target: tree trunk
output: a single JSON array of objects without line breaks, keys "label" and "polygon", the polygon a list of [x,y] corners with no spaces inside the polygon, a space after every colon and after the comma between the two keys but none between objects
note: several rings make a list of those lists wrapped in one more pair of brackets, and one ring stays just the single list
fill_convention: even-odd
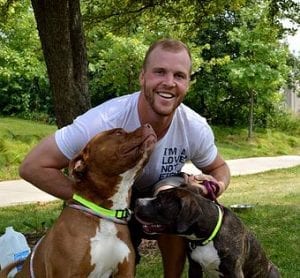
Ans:
[{"label": "tree trunk", "polygon": [[87,71],[87,56],[83,31],[79,0],[31,0],[36,20],[45,60],[51,88],[53,95],[56,120],[58,127],[64,126],[72,122],[74,118],[87,110],[91,107],[90,97],[88,92]]},{"label": "tree trunk", "polygon": [[254,120],[253,122],[254,112],[254,93],[251,89],[250,93],[249,106],[249,119],[248,134],[248,138],[246,139],[251,140],[253,136],[253,124]]}]

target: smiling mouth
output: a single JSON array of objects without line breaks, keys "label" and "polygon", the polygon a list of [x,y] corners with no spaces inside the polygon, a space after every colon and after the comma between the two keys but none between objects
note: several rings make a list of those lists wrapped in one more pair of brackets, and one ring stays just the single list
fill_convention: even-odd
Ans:
[{"label": "smiling mouth", "polygon": [[163,98],[167,99],[171,99],[175,97],[174,95],[168,92],[157,92],[158,95]]}]

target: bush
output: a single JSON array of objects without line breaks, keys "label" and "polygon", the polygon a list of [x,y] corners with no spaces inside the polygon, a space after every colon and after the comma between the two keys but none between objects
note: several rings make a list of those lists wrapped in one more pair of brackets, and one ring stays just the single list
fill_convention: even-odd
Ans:
[{"label": "bush", "polygon": [[300,137],[300,117],[292,114],[288,112],[282,110],[280,111],[279,111],[275,114],[271,116],[268,116],[268,121],[267,119],[268,127],[269,128],[270,128],[285,132],[292,135],[299,135]]}]

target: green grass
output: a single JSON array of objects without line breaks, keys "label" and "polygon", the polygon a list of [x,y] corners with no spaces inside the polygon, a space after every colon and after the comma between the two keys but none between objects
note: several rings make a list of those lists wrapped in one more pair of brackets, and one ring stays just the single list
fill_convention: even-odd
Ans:
[{"label": "green grass", "polygon": [[18,179],[18,168],[21,162],[24,158],[27,153],[44,137],[50,134],[55,131],[56,127],[52,125],[48,125],[26,120],[24,120],[13,118],[0,118],[0,180]]},{"label": "green grass", "polygon": [[216,143],[220,152],[225,159],[232,159],[250,157],[268,156],[285,155],[300,155],[300,134],[295,133],[291,134],[270,129],[255,131],[253,138],[249,141],[247,138],[247,129],[241,128],[213,127],[216,139]]},{"label": "green grass", "polygon": [[[299,247],[300,237],[300,178],[300,166],[291,168],[271,171],[259,174],[233,177],[230,186],[219,201],[226,206],[233,204],[254,204],[254,208],[246,212],[237,213],[250,230],[254,233],[261,243],[265,250],[268,256],[279,268],[283,278],[300,278],[300,251]],[[55,218],[59,215],[62,205],[60,201],[54,202],[1,208],[0,213],[0,234],[3,233],[6,226],[14,226],[16,230],[26,233],[33,231],[39,231],[45,226],[49,226]],[[137,268],[137,277],[146,278],[163,277],[162,272],[161,258],[158,251],[154,248],[150,252],[144,251],[141,262]],[[31,223],[30,227],[23,222]],[[186,272],[182,277],[187,277]]]},{"label": "green grass", "polygon": [[300,237],[300,178],[300,166],[282,170],[275,170],[264,173],[253,175],[234,177],[226,193],[220,198],[220,202],[227,206],[238,203],[243,204],[254,204],[255,208],[245,213],[237,213],[240,217],[254,233],[260,241],[270,258],[279,267],[283,277],[289,278],[292,277],[300,277],[300,251],[299,247]]},{"label": "green grass", "polygon": [[[295,134],[291,135],[286,133],[273,130],[260,130],[255,133],[254,137],[251,141],[247,141],[247,130],[239,128],[213,127],[216,138],[216,143],[220,152],[225,159],[230,159],[246,157],[283,155],[286,154],[300,155],[300,134]],[[35,145],[44,137],[52,133],[56,130],[56,126],[43,124],[35,122],[13,118],[0,118],[0,180],[19,179],[18,168],[25,156],[30,150]]]},{"label": "green grass", "polygon": [[30,233],[34,232],[39,233],[43,233],[45,229],[49,228],[52,224],[54,220],[58,217],[60,212],[62,208],[62,201],[52,201],[54,202],[40,203],[35,203],[24,205],[13,206],[5,207],[1,207],[0,214],[0,234],[4,233],[5,227],[9,226],[13,226],[17,230],[23,233]]},{"label": "green grass", "polygon": [[[233,177],[229,188],[224,195],[220,198],[220,202],[228,206],[237,203],[253,203],[256,207],[248,212],[238,214],[243,221],[254,233],[261,242],[267,253],[274,263],[279,267],[283,277],[290,278],[300,278],[300,253],[299,249],[300,211],[300,166],[295,168],[272,171],[260,174],[237,177]],[[238,128],[213,127],[215,133],[217,146],[225,159],[260,156],[291,155],[300,155],[300,135],[285,133],[273,130],[258,130],[251,141],[247,141],[247,130]],[[28,151],[43,138],[56,130],[56,126],[12,118],[0,118],[0,180],[18,179],[18,167]],[[12,226],[17,230],[27,234],[32,233],[42,234],[53,222],[58,216],[62,207],[62,201],[34,204],[0,208],[0,234],[2,234],[7,226]],[[143,253],[142,261],[137,268],[137,277],[163,277],[161,259],[158,250],[154,248]],[[183,277],[187,277],[186,272]]]}]

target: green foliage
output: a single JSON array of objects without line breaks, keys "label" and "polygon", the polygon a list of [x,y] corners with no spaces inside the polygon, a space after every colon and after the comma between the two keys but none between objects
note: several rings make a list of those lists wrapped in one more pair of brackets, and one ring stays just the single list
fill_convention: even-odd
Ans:
[{"label": "green foliage", "polygon": [[115,96],[119,96],[125,94],[130,93],[139,89],[139,83],[138,78],[142,63],[142,62],[147,46],[142,44],[140,39],[132,37],[117,37],[111,34],[107,34],[103,39],[98,41],[90,51],[89,76],[90,74],[90,90],[92,97],[92,103],[95,105]]},{"label": "green foliage", "polygon": [[49,116],[53,115],[53,106],[46,76],[46,71],[42,56],[41,48],[38,36],[35,27],[34,19],[30,5],[30,1],[26,0],[19,2],[15,1],[7,8],[6,12],[0,15],[0,107],[1,115],[21,115],[26,118],[32,118],[34,113],[41,113],[48,114]]},{"label": "green foliage", "polygon": [[247,92],[251,91],[262,92],[265,94],[271,93],[278,90],[284,83],[288,70],[286,63],[287,57],[287,52],[286,48],[282,47],[278,41],[278,30],[267,21],[266,16],[266,6],[257,4],[254,6],[245,8],[241,11],[242,25],[234,28],[228,33],[231,40],[239,45],[239,57],[233,59],[229,66],[230,71],[229,78],[234,87],[237,87]]},{"label": "green foliage", "polygon": [[269,128],[272,128],[280,131],[285,132],[291,135],[298,136],[300,137],[300,126],[299,121],[300,123],[300,117],[290,113],[282,109],[279,109],[272,116],[268,115],[267,123]]},{"label": "green foliage", "polygon": [[[288,56],[287,49],[280,42],[279,24],[275,24],[269,17],[269,1],[262,1],[256,2],[248,1],[246,5],[240,9],[226,9],[222,13],[206,18],[204,26],[200,29],[196,39],[197,45],[206,41],[207,45],[199,54],[204,59],[198,70],[194,75],[194,83],[184,102],[204,116],[212,123],[217,125],[238,126],[249,126],[250,111],[253,115],[255,127],[268,127],[268,119],[274,117],[284,101],[280,90],[287,82],[288,74],[291,69],[288,65]],[[250,110],[251,100],[254,104],[254,110]]]},{"label": "green foliage", "polygon": [[[254,114],[259,115],[261,112],[264,120],[266,114],[270,114],[270,108],[278,106],[281,102],[279,89],[285,84],[289,69],[287,65],[288,54],[287,49],[280,44],[278,40],[278,29],[267,20],[268,2],[263,2],[250,6],[241,10],[241,19],[242,23],[240,27],[236,27],[228,33],[231,40],[239,45],[239,56],[233,60],[228,64],[229,74],[229,81],[234,89],[244,96],[246,101],[245,105],[249,110],[248,114],[249,124],[249,136],[251,136]],[[263,122],[261,126],[265,126]]]},{"label": "green foliage", "polygon": [[95,27],[102,30],[103,34],[112,33],[118,36],[126,36],[130,35],[143,34],[144,40],[149,42],[160,37],[174,37],[189,41],[194,37],[195,31],[201,27],[203,18],[220,13],[226,7],[237,8],[245,2],[244,0],[239,0],[197,1],[191,1],[187,0],[171,1],[166,0],[154,1],[124,1],[121,6],[119,1],[113,0],[109,1],[99,0],[92,0],[94,1],[84,0],[82,4],[85,26],[88,30]]},{"label": "green foliage", "polygon": [[235,58],[239,56],[239,44],[230,40],[228,34],[233,28],[241,25],[241,21],[238,8],[234,10],[227,8],[219,14],[205,17],[203,26],[199,31],[195,40],[196,45],[206,43],[199,53],[203,60],[198,70],[194,75],[194,83],[189,93],[186,98],[185,103],[204,116],[212,123],[232,126],[237,125],[244,125],[247,118],[247,112],[244,108],[245,98],[239,91],[233,88],[228,79],[229,70],[227,65]]},{"label": "green foliage", "polygon": [[[267,0],[253,1],[236,0],[206,1],[193,2],[185,0],[175,1],[125,1],[121,6],[118,1],[84,0],[81,3],[89,59],[89,86],[93,106],[113,97],[134,91],[139,89],[138,76],[142,60],[146,49],[151,42],[162,37],[171,37],[181,39],[190,46],[195,61],[194,65],[193,84],[185,102],[194,109],[206,117],[214,124],[246,126],[248,119],[249,89],[255,89],[255,104],[254,115],[256,127],[267,127],[269,118],[273,118],[283,101],[279,93],[279,87],[287,81],[290,87],[295,85],[294,81],[299,79],[297,72],[298,60],[288,60],[288,66],[294,69],[293,74],[286,76],[287,66],[285,49],[277,42],[285,33],[279,20],[286,17],[296,22],[299,20],[298,6],[290,1],[271,1]],[[0,115],[17,115],[29,119],[43,120],[47,122],[54,122],[53,101],[46,75],[46,70],[32,10],[29,0],[15,1],[0,1]]]}]

